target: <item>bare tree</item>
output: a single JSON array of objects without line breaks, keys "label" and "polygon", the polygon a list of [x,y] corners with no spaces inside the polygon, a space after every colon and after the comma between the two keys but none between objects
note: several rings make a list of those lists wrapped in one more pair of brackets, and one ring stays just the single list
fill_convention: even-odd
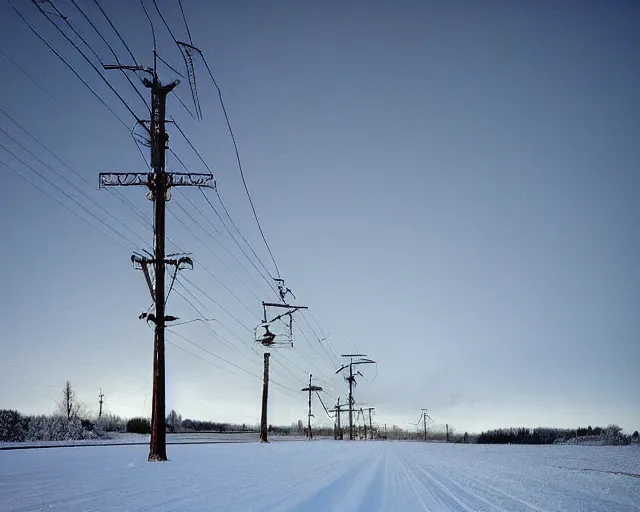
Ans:
[{"label": "bare tree", "polygon": [[80,409],[80,405],[77,399],[75,391],[73,390],[70,382],[66,381],[65,385],[62,391],[63,396],[62,401],[59,405],[59,407],[62,413],[66,418],[68,422],[69,421],[77,417]]}]

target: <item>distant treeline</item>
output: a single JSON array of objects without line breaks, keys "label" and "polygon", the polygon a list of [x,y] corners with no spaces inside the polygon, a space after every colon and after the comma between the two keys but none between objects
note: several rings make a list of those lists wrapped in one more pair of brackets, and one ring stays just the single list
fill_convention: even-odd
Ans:
[{"label": "distant treeline", "polygon": [[479,444],[552,444],[559,443],[624,445],[638,442],[639,435],[637,430],[631,435],[625,435],[620,427],[616,425],[610,425],[604,428],[589,426],[585,428],[581,427],[576,429],[542,428],[516,428],[489,430],[481,433],[475,437],[475,442]]}]

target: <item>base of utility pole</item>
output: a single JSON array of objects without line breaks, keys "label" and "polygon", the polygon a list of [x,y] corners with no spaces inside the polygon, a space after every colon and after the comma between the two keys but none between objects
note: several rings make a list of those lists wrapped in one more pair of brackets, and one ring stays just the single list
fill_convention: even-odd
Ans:
[{"label": "base of utility pole", "polygon": [[269,361],[270,353],[265,351],[264,356],[264,372],[263,381],[262,404],[261,418],[260,437],[260,441],[264,443],[268,443],[268,434],[267,415],[268,393],[269,371]]}]

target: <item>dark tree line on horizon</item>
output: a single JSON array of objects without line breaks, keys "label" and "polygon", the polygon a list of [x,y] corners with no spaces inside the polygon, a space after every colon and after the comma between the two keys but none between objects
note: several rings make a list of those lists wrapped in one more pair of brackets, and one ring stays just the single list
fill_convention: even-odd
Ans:
[{"label": "dark tree line on horizon", "polygon": [[590,442],[602,444],[619,445],[638,443],[639,434],[637,430],[631,435],[625,435],[620,427],[612,424],[604,428],[598,426],[594,428],[590,426],[573,429],[546,428],[542,427],[532,429],[523,427],[519,428],[497,429],[481,432],[474,441],[479,444],[550,444],[568,442],[572,441],[577,444]]}]

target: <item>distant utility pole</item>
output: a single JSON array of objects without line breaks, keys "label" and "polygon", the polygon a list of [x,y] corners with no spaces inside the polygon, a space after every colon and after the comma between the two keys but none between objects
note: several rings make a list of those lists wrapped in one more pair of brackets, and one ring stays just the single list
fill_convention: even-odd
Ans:
[{"label": "distant utility pole", "polygon": [[362,415],[363,423],[364,440],[366,441],[367,439],[367,428],[365,415],[363,411],[363,409],[361,406],[359,413]]},{"label": "distant utility pole", "polygon": [[308,430],[309,440],[312,440],[313,436],[311,426],[311,419],[313,415],[312,412],[312,392],[322,391],[324,389],[321,387],[312,385],[312,374],[310,374],[309,379],[309,383],[308,387],[302,388],[302,392],[308,392]]},{"label": "distant utility pole", "polygon": [[341,425],[341,413],[343,409],[343,408],[348,407],[348,404],[340,404],[340,397],[338,397],[336,405],[334,410],[335,410],[337,422],[337,438],[343,441],[344,437],[344,436]]},{"label": "distant utility pole", "polygon": [[102,415],[103,403],[103,398],[105,397],[100,388],[100,392],[98,396],[99,400],[99,417],[100,419]]},{"label": "distant utility pole", "polygon": [[[268,422],[267,418],[268,406],[269,361],[270,353],[268,350],[274,348],[279,345],[284,345],[293,346],[293,313],[299,310],[308,309],[306,306],[296,306],[287,304],[283,301],[287,293],[293,295],[289,289],[284,287],[284,281],[281,279],[274,279],[277,283],[283,303],[276,303],[262,302],[263,308],[263,321],[255,330],[255,342],[259,343],[266,349],[264,353],[264,368],[262,402],[260,432],[260,438],[261,442],[268,442]],[[288,341],[281,342],[276,340],[277,334],[271,331],[269,327],[276,321],[284,322],[288,329]],[[267,318],[267,308],[279,308],[287,310],[271,319]],[[258,336],[258,328],[263,328],[264,332]],[[288,323],[284,320],[288,318]]]},{"label": "distant utility pole", "polygon": [[343,438],[341,430],[340,413],[340,396],[339,398],[338,396],[337,401],[335,408],[336,422],[334,428],[334,440],[342,439]]},{"label": "distant utility pole", "polygon": [[262,404],[261,415],[260,438],[261,442],[268,442],[267,410],[268,398],[269,367],[269,363],[270,353],[265,351],[264,356],[264,370],[263,381]]},{"label": "distant utility pole", "polygon": [[423,408],[422,410],[422,414],[418,422],[418,425],[422,419],[424,431],[424,440],[426,443],[427,439],[427,433],[426,422],[427,418],[433,422],[431,418],[427,413],[427,409]]},{"label": "distant utility pole", "polygon": [[[367,410],[369,414],[369,424],[370,440],[373,440],[372,418],[372,411],[376,409],[374,407],[370,407],[365,409],[366,410]],[[365,439],[366,441],[366,437],[365,435]]]},{"label": "distant utility pole", "polygon": [[[336,374],[348,368],[349,370],[349,376],[346,378],[349,383],[349,400],[348,405],[349,409],[349,439],[354,441],[353,422],[353,407],[354,403],[353,396],[353,387],[356,383],[355,376],[353,372],[353,366],[363,364],[375,364],[376,362],[370,359],[366,359],[366,354],[342,354],[342,357],[349,358],[350,362],[340,367],[336,372]],[[356,374],[362,376],[360,372]],[[358,359],[354,360],[354,358],[360,358]]]},{"label": "distant utility pole", "polygon": [[426,443],[427,439],[426,420],[427,414],[427,409],[422,409],[422,413],[424,430],[424,440]]},{"label": "distant utility pole", "polygon": [[[148,73],[152,79],[144,78],[142,82],[151,91],[151,119],[147,121],[138,120],[148,134],[151,153],[151,166],[154,171],[147,173],[100,173],[99,178],[100,187],[123,186],[146,186],[149,190],[149,198],[154,202],[154,255],[150,258],[134,254],[131,261],[144,272],[155,306],[155,314],[144,313],[139,317],[155,323],[154,337],[152,424],[152,428],[148,461],[166,461],[165,390],[165,323],[178,318],[165,315],[165,265],[174,265],[176,273],[184,265],[193,267],[192,259],[185,257],[175,260],[165,259],[165,208],[171,187],[182,186],[211,187],[215,189],[215,181],[212,174],[179,173],[165,172],[165,155],[169,137],[165,130],[166,100],[168,94],[178,85],[177,81],[163,85],[158,78],[157,69],[157,55],[154,47],[154,68],[136,66],[104,65],[107,70],[117,69]],[[154,268],[155,280],[155,288],[151,282],[148,266]]]}]

